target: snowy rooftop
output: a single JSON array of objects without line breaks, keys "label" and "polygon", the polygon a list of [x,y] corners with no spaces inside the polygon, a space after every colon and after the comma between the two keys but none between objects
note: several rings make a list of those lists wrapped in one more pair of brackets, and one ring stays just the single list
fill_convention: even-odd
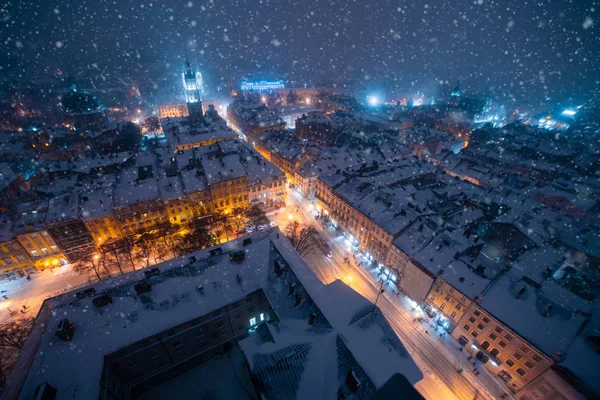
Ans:
[{"label": "snowy rooftop", "polygon": [[121,172],[120,180],[115,192],[116,206],[128,205],[144,201],[158,199],[160,195],[157,180],[153,175],[157,172],[145,167],[130,167]]},{"label": "snowy rooftop", "polygon": [[[307,390],[311,386],[328,390],[321,374],[314,370],[313,360],[318,360],[322,351],[331,356],[331,338],[338,337],[377,387],[381,386],[396,372],[403,374],[414,386],[423,376],[379,310],[371,313],[373,305],[339,281],[325,286],[316,277],[286,239],[275,228],[252,236],[254,243],[245,247],[246,258],[242,263],[232,264],[226,255],[209,256],[208,249],[193,254],[198,261],[190,261],[190,255],[159,264],[161,275],[152,279],[151,306],[145,307],[133,290],[134,283],[144,280],[144,272],[138,271],[95,284],[96,293],[112,293],[114,303],[103,309],[93,307],[91,298],[76,300],[73,292],[47,300],[13,370],[5,393],[24,399],[32,398],[34,390],[41,382],[48,382],[58,390],[57,399],[89,399],[98,397],[104,356],[142,339],[217,309],[262,288],[278,317],[277,330],[283,334],[275,338],[275,344],[282,347],[295,343],[311,343],[311,349],[305,362],[302,387]],[[55,334],[59,321],[66,317],[77,327],[72,342],[62,342]],[[305,296],[301,306],[294,308],[294,299],[288,296],[287,286],[286,282],[299,282],[299,288]],[[318,332],[309,332],[308,316],[310,312],[323,313],[319,323],[320,337]],[[273,260],[280,260],[285,273],[278,279],[273,270]],[[241,247],[241,239],[219,246],[226,252]],[[205,296],[200,296],[194,291],[197,285],[204,285]],[[327,356],[327,363],[336,363],[335,357]],[[237,275],[242,276],[242,284],[236,279]],[[170,307],[158,307],[166,302]]]},{"label": "snowy rooftop", "polygon": [[191,144],[199,142],[214,140],[234,139],[240,136],[225,124],[220,121],[215,122],[211,122],[205,119],[193,125],[188,118],[163,118],[161,122],[167,141],[171,146],[180,145]]},{"label": "snowy rooftop", "polygon": [[258,181],[272,178],[273,177],[284,177],[284,173],[278,168],[273,164],[257,154],[255,155],[246,157],[246,168],[249,182]]},{"label": "snowy rooftop", "polygon": [[[564,353],[587,318],[576,311],[589,312],[590,306],[581,299],[578,304],[564,299],[565,291],[552,282],[544,282],[540,285],[533,284],[516,271],[510,271],[496,280],[494,284],[484,295],[480,305],[501,321],[509,326],[538,348],[550,356],[557,352]],[[572,296],[567,296],[572,300]]]},{"label": "snowy rooftop", "polygon": [[88,191],[80,195],[81,209],[81,217],[85,220],[91,220],[104,217],[112,214],[112,210],[114,203],[114,196],[113,198],[114,187],[110,186],[98,188],[92,191]]},{"label": "snowy rooftop", "polygon": [[206,178],[209,184],[213,184],[246,176],[246,172],[240,161],[240,158],[238,154],[234,154],[214,159],[203,159],[202,162]]},{"label": "snowy rooftop", "polygon": [[422,219],[413,223],[408,230],[398,237],[393,243],[398,248],[411,257],[415,256],[419,252],[433,240],[439,228],[436,222],[431,219]]},{"label": "snowy rooftop", "polygon": [[67,220],[79,217],[79,199],[77,194],[66,194],[61,196],[56,197],[49,199],[49,207],[46,220],[48,222],[53,222],[63,220]]},{"label": "snowy rooftop", "polygon": [[208,186],[205,178],[203,174],[197,169],[191,169],[187,170],[181,170],[181,176],[183,180],[185,194],[190,194],[196,192],[207,190]]},{"label": "snowy rooftop", "polygon": [[75,159],[62,161],[46,161],[43,165],[46,170],[51,172],[68,171],[83,173],[88,174],[94,169],[116,165],[122,164],[129,160],[132,156],[132,153],[128,152],[123,152],[113,155],[106,155],[91,157],[80,157]]}]

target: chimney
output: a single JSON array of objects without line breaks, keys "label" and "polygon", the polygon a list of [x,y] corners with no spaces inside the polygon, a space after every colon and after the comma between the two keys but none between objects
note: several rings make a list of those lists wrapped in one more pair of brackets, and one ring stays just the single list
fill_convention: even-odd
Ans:
[{"label": "chimney", "polygon": [[295,306],[299,306],[301,304],[302,300],[302,296],[298,294],[297,293],[295,300]]},{"label": "chimney", "polygon": [[295,286],[292,282],[292,284],[290,284],[289,289],[289,293],[290,295],[294,293],[295,291]]},{"label": "chimney", "polygon": [[312,313],[310,313],[308,322],[310,326],[311,325],[314,324],[314,323],[316,319],[316,314]]}]

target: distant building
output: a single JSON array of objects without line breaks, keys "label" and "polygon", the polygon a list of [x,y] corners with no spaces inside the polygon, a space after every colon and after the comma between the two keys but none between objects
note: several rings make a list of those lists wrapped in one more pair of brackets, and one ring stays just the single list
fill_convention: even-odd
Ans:
[{"label": "distant building", "polygon": [[62,98],[62,105],[63,111],[68,127],[74,130],[82,130],[101,131],[108,128],[108,120],[105,108],[96,97],[85,91],[74,88]]},{"label": "distant building", "polygon": [[241,88],[242,91],[251,91],[266,92],[276,90],[285,89],[284,80],[278,80],[276,81],[242,81]]},{"label": "distant building", "polygon": [[335,132],[331,125],[330,121],[327,117],[307,116],[306,115],[296,120],[296,134],[298,139],[302,141],[321,146],[330,146],[335,142],[336,138]]},{"label": "distant building", "polygon": [[192,68],[190,63],[186,56],[184,72],[182,74],[184,88],[188,113],[189,117],[196,119],[201,119],[203,115],[202,108],[202,97],[204,93],[202,76],[199,71],[195,72]]},{"label": "distant building", "polygon": [[187,117],[189,116],[188,107],[184,102],[180,104],[167,104],[159,106],[159,119],[166,118],[176,118]]}]

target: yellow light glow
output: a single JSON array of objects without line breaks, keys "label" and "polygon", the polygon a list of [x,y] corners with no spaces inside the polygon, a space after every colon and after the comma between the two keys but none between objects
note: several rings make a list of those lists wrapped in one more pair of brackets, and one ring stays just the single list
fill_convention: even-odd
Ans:
[{"label": "yellow light glow", "polygon": [[289,213],[288,218],[290,221],[293,220],[293,216],[294,215],[290,214]]},{"label": "yellow light glow", "polygon": [[0,309],[4,309],[8,308],[9,305],[10,307],[11,302],[9,301],[5,301],[0,303]]}]

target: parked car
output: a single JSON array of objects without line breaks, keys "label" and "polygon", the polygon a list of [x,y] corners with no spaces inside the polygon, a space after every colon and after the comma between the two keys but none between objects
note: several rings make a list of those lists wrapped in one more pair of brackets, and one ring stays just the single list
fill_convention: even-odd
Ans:
[{"label": "parked car", "polygon": [[259,230],[257,231],[262,231],[268,228],[270,226],[266,224],[261,224],[263,225],[258,225],[257,229]]}]

